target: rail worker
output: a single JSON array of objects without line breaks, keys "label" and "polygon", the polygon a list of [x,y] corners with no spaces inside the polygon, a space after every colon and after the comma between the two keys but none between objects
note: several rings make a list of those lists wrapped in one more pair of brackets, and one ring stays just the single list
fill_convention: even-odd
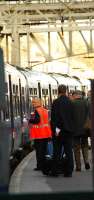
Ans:
[{"label": "rail worker", "polygon": [[32,99],[32,105],[34,108],[34,112],[33,116],[31,113],[31,117],[29,121],[29,124],[31,124],[30,133],[30,137],[31,141],[32,139],[34,140],[34,144],[36,153],[37,166],[36,166],[35,170],[42,170],[42,169],[44,165],[45,157],[47,153],[47,147],[48,141],[52,136],[51,128],[50,127],[48,114],[48,110],[43,107],[41,99],[37,98],[33,98],[35,99]]}]

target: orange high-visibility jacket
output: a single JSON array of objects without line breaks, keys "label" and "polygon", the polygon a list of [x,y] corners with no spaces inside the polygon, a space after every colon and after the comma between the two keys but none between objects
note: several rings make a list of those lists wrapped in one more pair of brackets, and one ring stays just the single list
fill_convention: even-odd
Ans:
[{"label": "orange high-visibility jacket", "polygon": [[32,127],[30,129],[30,139],[40,139],[52,137],[52,134],[51,129],[49,123],[48,114],[48,110],[42,107],[39,107],[36,109],[40,116],[40,122],[37,124],[32,124]]}]

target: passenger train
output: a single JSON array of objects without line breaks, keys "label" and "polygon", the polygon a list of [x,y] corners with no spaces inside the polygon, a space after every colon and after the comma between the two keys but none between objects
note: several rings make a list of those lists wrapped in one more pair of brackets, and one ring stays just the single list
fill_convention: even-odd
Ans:
[{"label": "passenger train", "polygon": [[[0,121],[3,120],[11,127],[10,142],[10,154],[21,145],[22,141],[22,135],[21,128],[23,125],[23,120],[24,116],[30,117],[28,115],[32,112],[32,108],[31,101],[33,97],[38,97],[42,99],[43,103],[46,108],[50,109],[52,101],[56,98],[58,94],[57,89],[59,84],[64,84],[67,86],[68,92],[70,92],[76,89],[82,90],[82,86],[83,86],[81,82],[75,78],[72,78],[66,75],[51,73],[47,74],[42,72],[38,72],[33,70],[26,70],[15,67],[8,64],[5,64],[5,86],[6,110],[4,114],[3,112],[3,116],[1,110],[0,112]],[[87,86],[84,87],[88,87],[88,84]]]}]

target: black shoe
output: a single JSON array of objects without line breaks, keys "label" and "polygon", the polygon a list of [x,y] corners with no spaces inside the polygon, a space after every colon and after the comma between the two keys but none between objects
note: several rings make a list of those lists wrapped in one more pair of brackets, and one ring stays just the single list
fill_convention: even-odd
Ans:
[{"label": "black shoe", "polygon": [[85,168],[86,170],[90,169],[90,164],[89,163],[85,163]]},{"label": "black shoe", "polygon": [[64,177],[72,177],[72,174],[64,174]]},{"label": "black shoe", "polygon": [[43,170],[42,171],[43,175],[45,175],[49,176],[49,170],[48,172]]},{"label": "black shoe", "polygon": [[40,171],[41,169],[36,167],[35,169],[34,167],[34,171]]},{"label": "black shoe", "polygon": [[81,168],[76,168],[76,170],[77,172],[81,172]]},{"label": "black shoe", "polygon": [[53,177],[58,177],[58,173],[55,173],[50,171],[48,175],[48,176]]}]

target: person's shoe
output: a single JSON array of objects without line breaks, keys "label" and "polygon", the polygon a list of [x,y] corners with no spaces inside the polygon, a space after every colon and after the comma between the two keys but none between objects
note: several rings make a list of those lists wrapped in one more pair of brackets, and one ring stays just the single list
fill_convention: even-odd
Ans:
[{"label": "person's shoe", "polygon": [[87,161],[87,163],[85,163],[85,168],[86,170],[90,169],[90,165]]},{"label": "person's shoe", "polygon": [[77,172],[81,172],[81,168],[76,168],[76,170]]},{"label": "person's shoe", "polygon": [[49,171],[46,171],[42,170],[43,175],[45,175],[49,176]]},{"label": "person's shoe", "polygon": [[40,171],[41,169],[36,167],[35,169],[34,167],[34,171]]},{"label": "person's shoe", "polygon": [[48,176],[53,177],[58,177],[58,173],[55,173],[50,171],[48,175]]},{"label": "person's shoe", "polygon": [[72,177],[72,174],[64,174],[64,177]]}]

